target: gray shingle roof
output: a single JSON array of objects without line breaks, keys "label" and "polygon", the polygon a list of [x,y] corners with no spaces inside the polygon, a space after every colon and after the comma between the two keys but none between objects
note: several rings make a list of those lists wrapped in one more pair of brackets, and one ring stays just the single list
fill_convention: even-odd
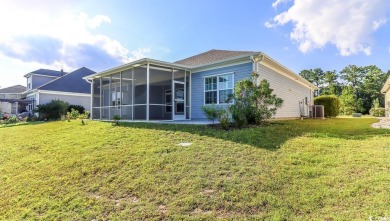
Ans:
[{"label": "gray shingle roof", "polygon": [[65,72],[57,71],[45,69],[41,69],[31,72],[32,74],[36,74],[49,76],[60,77],[60,76],[68,73]]},{"label": "gray shingle roof", "polygon": [[82,93],[91,93],[91,88],[90,84],[83,79],[82,78],[86,76],[94,74],[96,72],[84,67],[81,68],[76,70],[72,72],[54,80],[44,85],[37,88],[38,89],[42,90],[59,91],[63,92]]},{"label": "gray shingle roof", "polygon": [[252,51],[239,51],[219,50],[214,49],[203,53],[193,56],[174,62],[174,63],[188,66],[193,67],[197,66],[204,65],[215,62],[220,61],[227,59],[245,55],[249,55],[257,52]]},{"label": "gray shingle roof", "polygon": [[21,93],[25,91],[26,91],[26,87],[25,87],[21,85],[16,85],[14,86],[9,87],[1,89],[0,88],[0,93]]}]

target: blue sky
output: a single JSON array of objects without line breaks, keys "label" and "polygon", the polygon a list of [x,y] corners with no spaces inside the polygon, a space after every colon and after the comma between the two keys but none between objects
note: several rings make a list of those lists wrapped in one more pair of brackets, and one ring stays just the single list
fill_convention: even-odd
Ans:
[{"label": "blue sky", "polygon": [[320,67],[325,70],[340,70],[349,64],[364,65],[375,64],[385,71],[390,70],[390,28],[389,24],[390,4],[388,0],[327,0],[261,0],[233,1],[145,0],[121,1],[63,0],[53,1],[37,0],[33,2],[25,0],[17,1],[5,0],[0,3],[0,86],[5,87],[17,84],[25,84],[24,74],[40,68],[71,71],[83,66],[99,71],[145,57],[153,58],[171,62],[212,49],[262,51],[297,73],[304,69]]}]

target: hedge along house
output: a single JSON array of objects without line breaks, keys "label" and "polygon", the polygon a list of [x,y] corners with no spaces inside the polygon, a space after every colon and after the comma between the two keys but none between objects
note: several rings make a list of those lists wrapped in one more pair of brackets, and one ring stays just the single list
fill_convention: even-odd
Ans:
[{"label": "hedge along house", "polygon": [[138,121],[206,119],[200,106],[215,104],[223,107],[227,107],[226,99],[233,91],[235,83],[249,77],[253,71],[259,74],[258,83],[263,79],[268,80],[275,93],[285,101],[283,107],[277,111],[276,118],[297,118],[303,115],[309,115],[309,106],[313,101],[313,92],[318,89],[312,84],[261,52],[212,50],[172,63],[146,58],[88,76],[84,78],[91,83],[92,95],[91,101],[92,109],[92,119],[103,120],[110,120],[116,115],[121,116],[122,120]]}]

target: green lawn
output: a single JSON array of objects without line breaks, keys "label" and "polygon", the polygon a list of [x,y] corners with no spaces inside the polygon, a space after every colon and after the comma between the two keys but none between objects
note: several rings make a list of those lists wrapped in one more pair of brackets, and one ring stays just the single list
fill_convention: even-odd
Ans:
[{"label": "green lawn", "polygon": [[[67,122],[31,123],[0,128],[0,220],[130,220],[191,219],[195,220],[224,219],[307,220],[368,220],[370,216],[390,218],[390,130],[373,129],[368,126],[378,120],[371,118],[356,119],[308,120],[278,121],[267,127],[252,128],[225,132],[204,126],[145,124],[138,123],[114,126],[109,123],[88,121],[84,127],[79,121]],[[193,142],[192,146],[180,147],[179,142]]]}]

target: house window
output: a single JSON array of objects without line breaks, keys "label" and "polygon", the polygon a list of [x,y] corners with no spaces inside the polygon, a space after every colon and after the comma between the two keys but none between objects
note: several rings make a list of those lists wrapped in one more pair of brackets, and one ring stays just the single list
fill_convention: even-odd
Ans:
[{"label": "house window", "polygon": [[222,75],[210,77],[205,78],[205,104],[224,104],[228,103],[226,101],[229,95],[233,93],[233,74],[225,74],[223,75]]}]

